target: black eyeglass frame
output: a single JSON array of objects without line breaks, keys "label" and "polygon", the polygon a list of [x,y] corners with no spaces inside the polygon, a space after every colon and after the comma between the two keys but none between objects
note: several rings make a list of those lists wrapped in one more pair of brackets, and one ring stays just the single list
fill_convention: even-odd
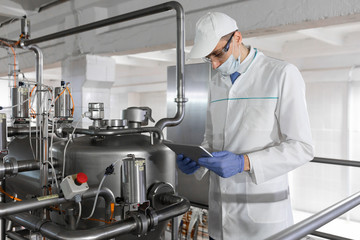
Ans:
[{"label": "black eyeglass frame", "polygon": [[218,55],[225,53],[227,53],[230,47],[231,41],[236,31],[235,32],[234,31],[224,47],[221,51],[221,52],[215,55],[212,53],[205,57],[203,57],[203,60],[206,62],[212,62],[209,56],[214,55],[214,57],[219,58],[221,57]]}]

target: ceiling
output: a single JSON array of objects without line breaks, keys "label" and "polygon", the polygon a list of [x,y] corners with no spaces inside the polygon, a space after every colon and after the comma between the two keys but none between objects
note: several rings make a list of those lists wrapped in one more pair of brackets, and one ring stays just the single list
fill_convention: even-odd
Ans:
[{"label": "ceiling", "polygon": [[[348,68],[356,65],[360,65],[360,43],[358,40],[360,36],[360,23],[350,23],[345,24],[290,32],[243,39],[244,44],[256,47],[267,55],[285,60],[294,64],[303,71],[312,71],[322,69],[337,69]],[[166,67],[176,64],[176,49],[166,49],[168,50],[155,51],[124,56],[112,55],[117,65],[116,74],[116,78],[121,85],[135,84],[133,78],[135,76],[147,76],[147,80],[152,78],[148,77],[152,75],[166,74]],[[61,68],[57,66],[45,70],[45,79],[61,80]],[[35,78],[35,72],[27,73],[27,78]],[[186,64],[201,62],[201,60],[187,60]],[[191,46],[187,46],[185,50],[185,54],[189,53]]]},{"label": "ceiling", "polygon": [[0,25],[8,23],[24,16],[30,16],[40,11],[44,8],[48,6],[63,2],[65,1],[63,0],[0,0]]},{"label": "ceiling", "polygon": [[[343,69],[360,64],[360,27],[360,22],[354,22],[352,23],[315,28],[250,38],[244,37],[243,42],[247,45],[253,46],[264,52],[266,55],[285,60],[294,64],[303,71],[312,71],[322,69]],[[176,64],[176,49],[166,49],[164,50],[121,56],[114,53],[111,57],[116,61],[116,75],[117,83],[121,85],[138,84],[133,78],[147,76],[147,81],[155,81],[156,77],[152,78],[150,76],[156,76],[161,75],[166,77],[166,70],[168,66]],[[0,25],[8,23],[21,16],[34,14],[45,8],[66,1],[64,0],[0,0]],[[61,63],[50,66],[45,66],[44,79],[51,80],[61,80]],[[26,72],[27,79],[35,79],[35,72]],[[199,60],[187,60],[186,64],[199,62]],[[185,50],[186,54],[190,51],[191,46],[187,46]]]}]

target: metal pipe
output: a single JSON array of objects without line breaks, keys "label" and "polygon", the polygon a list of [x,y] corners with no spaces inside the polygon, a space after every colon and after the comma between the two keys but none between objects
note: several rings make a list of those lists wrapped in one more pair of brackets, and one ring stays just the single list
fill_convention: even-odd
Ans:
[{"label": "metal pipe", "polygon": [[[137,231],[138,229],[143,227],[139,221],[133,217],[107,225],[104,225],[90,229],[84,230],[74,230],[74,231],[66,229],[64,227],[51,222],[45,221],[35,216],[25,213],[21,213],[19,214],[12,215],[7,218],[18,223],[28,229],[35,231],[40,231],[42,235],[51,239],[70,240],[77,240],[84,239],[89,240],[107,239]],[[159,199],[165,203],[170,205],[162,209],[155,212],[158,217],[158,221],[164,221],[184,213],[189,209],[190,205],[189,201],[181,197],[164,194]],[[145,220],[149,223],[154,222],[151,216],[147,215]]]},{"label": "metal pipe", "polygon": [[[29,127],[17,128],[19,127],[8,127],[7,129],[9,138],[10,137],[12,136],[25,135],[29,135],[30,131]],[[31,127],[31,134],[34,134],[38,132],[36,129],[36,127]],[[50,127],[48,127],[48,132],[51,132],[52,130],[52,128]]]},{"label": "metal pipe", "polygon": [[[53,194],[54,198],[49,199],[45,199],[37,198],[24,201],[4,203],[0,203],[0,217],[11,215],[18,213],[24,212],[49,206],[61,204],[70,201],[58,196]],[[99,196],[103,197],[106,203],[106,206],[110,206],[110,203],[115,201],[114,195],[113,195],[112,191],[106,188],[101,188],[99,194]],[[97,192],[97,188],[91,188],[82,195],[82,199],[90,198],[96,196]]]},{"label": "metal pipe", "polygon": [[339,202],[304,220],[267,238],[266,240],[285,240],[300,239],[311,233],[322,226],[343,214],[353,208],[360,204],[360,192],[359,192]]},{"label": "metal pipe", "polygon": [[152,7],[146,8],[128,13],[116,16],[106,19],[87,24],[72,28],[47,35],[37,38],[29,40],[24,41],[25,46],[35,44],[67,36],[87,31],[118,23],[124,22],[151,15],[156,14],[170,10],[174,7],[170,6],[175,4],[180,5],[176,2],[167,2],[169,3],[160,4]]},{"label": "metal pipe", "polygon": [[185,46],[185,16],[183,8],[178,2],[171,1],[166,3],[161,4],[151,7],[139,10],[91,23],[65,30],[30,40],[23,41],[25,46],[55,39],[95,29],[106,26],[139,18],[167,11],[174,9],[176,11],[177,31],[176,46],[177,44],[177,59],[176,63],[177,73],[177,98],[174,100],[177,104],[177,112],[173,118],[164,118],[158,121],[155,126],[162,129],[168,126],[175,126],[181,123],[184,117],[184,111],[186,99],[184,95],[184,76],[185,56],[184,52]]},{"label": "metal pipe", "polygon": [[37,120],[37,126],[40,126],[40,130],[39,139],[37,139],[38,143],[38,151],[35,151],[40,155],[35,158],[41,162],[40,169],[40,189],[42,189],[42,194],[43,196],[47,195],[48,171],[48,162],[47,164],[48,158],[48,117],[46,113],[47,111],[47,103],[42,101],[44,98],[46,93],[43,87],[43,54],[41,50],[38,46],[26,44],[25,48],[34,51],[36,58],[36,76],[38,87],[40,89],[37,93],[37,113],[38,111]]},{"label": "metal pipe", "polygon": [[[9,158],[9,161],[5,162],[0,162],[0,178],[7,176],[10,176],[15,175],[19,172],[23,172],[27,171],[38,170],[40,166],[39,162],[35,160],[25,160],[17,161],[17,160],[13,158]],[[58,167],[58,161],[54,159],[54,167]]]},{"label": "metal pipe", "polygon": [[310,162],[321,163],[337,165],[346,166],[356,167],[360,167],[360,161],[356,161],[344,160],[334,159],[320,158],[316,157]]},{"label": "metal pipe", "polygon": [[2,113],[0,113],[0,154],[4,152],[7,152],[7,138],[6,129],[7,131],[6,124],[6,114]]},{"label": "metal pipe", "polygon": [[174,9],[176,10],[177,26],[177,42],[176,40],[177,48],[176,46],[177,54],[176,66],[177,72],[177,98],[174,100],[177,104],[177,112],[173,118],[164,118],[160,120],[154,125],[162,130],[168,126],[175,126],[181,123],[184,117],[185,113],[185,104],[187,100],[184,93],[185,85],[184,81],[185,65],[184,61],[185,57],[184,51],[185,49],[185,27],[184,23],[185,19],[183,7],[179,3],[175,2],[169,2],[168,4]]},{"label": "metal pipe", "polygon": [[170,205],[166,207],[156,211],[157,214],[160,222],[161,221],[168,220],[174,217],[184,213],[190,208],[190,202],[185,198],[178,196],[166,194],[162,194],[159,198],[160,201],[164,204],[170,204]]},{"label": "metal pipe", "polygon": [[14,240],[29,240],[29,239],[24,237],[19,234],[14,232],[8,232],[10,231],[6,232],[7,237]]},{"label": "metal pipe", "polygon": [[350,240],[352,239],[341,237],[342,236],[338,236],[326,233],[317,231],[315,231],[310,234],[310,235],[315,236],[326,239],[337,240]]},{"label": "metal pipe", "polygon": [[[132,134],[139,133],[148,132],[152,133],[153,132],[157,133],[160,138],[163,139],[163,135],[161,130],[159,128],[155,127],[147,127],[143,128],[123,129],[86,129],[76,128],[74,133],[79,134],[83,134],[95,136],[112,136],[124,134]],[[65,128],[61,131],[68,133],[66,134],[70,134],[72,133],[74,129],[72,128]]]}]

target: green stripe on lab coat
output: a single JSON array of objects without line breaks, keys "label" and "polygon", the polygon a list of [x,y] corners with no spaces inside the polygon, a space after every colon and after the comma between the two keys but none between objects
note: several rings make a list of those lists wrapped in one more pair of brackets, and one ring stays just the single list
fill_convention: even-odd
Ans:
[{"label": "green stripe on lab coat", "polygon": [[212,103],[222,101],[233,100],[237,100],[252,99],[278,99],[278,97],[251,97],[247,98],[226,98],[222,99],[214,100],[209,103]]}]

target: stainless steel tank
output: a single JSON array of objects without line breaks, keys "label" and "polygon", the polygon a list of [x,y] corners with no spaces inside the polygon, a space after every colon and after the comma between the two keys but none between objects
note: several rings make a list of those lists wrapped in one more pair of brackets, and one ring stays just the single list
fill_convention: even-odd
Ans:
[{"label": "stainless steel tank", "polygon": [[[66,166],[65,175],[70,175],[79,172],[84,172],[88,177],[88,185],[98,187],[107,167],[118,160],[114,167],[114,174],[108,176],[105,180],[103,186],[112,190],[115,196],[121,198],[121,170],[122,160],[128,158],[129,153],[137,157],[145,160],[146,192],[154,183],[165,182],[175,187],[175,153],[161,143],[159,139],[155,138],[152,145],[150,137],[142,134],[125,134],[120,136],[93,137],[89,136],[74,138],[67,148],[66,153]],[[53,151],[54,157],[62,163],[66,141],[54,144]],[[158,239],[166,226],[167,222],[160,223],[155,231],[150,232],[146,235],[139,239]],[[94,218],[99,218],[104,216],[103,209],[104,203],[100,202],[94,215]],[[86,208],[86,202],[85,204],[83,216],[89,216],[93,201],[94,200],[90,200]],[[117,239],[138,239],[138,237],[131,235],[124,235]],[[88,227],[96,223],[87,221]]]}]

